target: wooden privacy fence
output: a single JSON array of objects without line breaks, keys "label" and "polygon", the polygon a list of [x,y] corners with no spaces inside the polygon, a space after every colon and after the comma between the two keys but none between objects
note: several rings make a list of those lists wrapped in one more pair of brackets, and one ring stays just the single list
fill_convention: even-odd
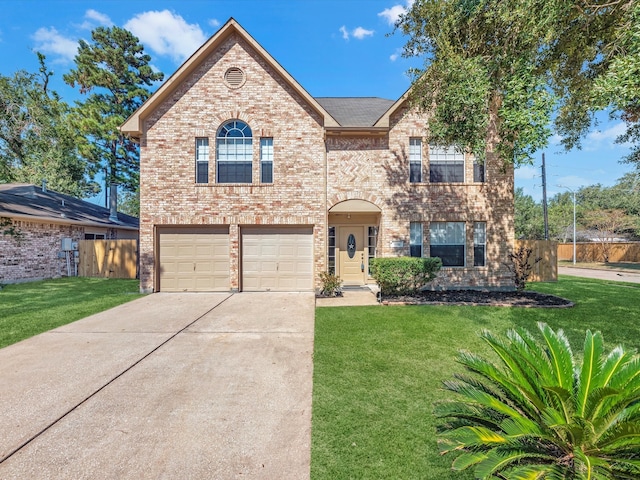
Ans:
[{"label": "wooden privacy fence", "polygon": [[[609,262],[640,262],[640,242],[608,242],[609,250]],[[602,245],[597,242],[578,242],[576,245],[576,262],[604,262],[602,249]],[[558,245],[558,260],[573,260],[573,243],[563,243]]]},{"label": "wooden privacy fence", "polygon": [[533,250],[532,251],[529,261],[532,265],[536,258],[542,258],[539,262],[535,264],[528,280],[535,282],[553,282],[558,280],[558,245],[556,241],[534,240],[515,240],[515,247],[516,250],[522,246]]},{"label": "wooden privacy fence", "polygon": [[137,278],[138,268],[138,242],[134,239],[123,239],[121,240],[80,240],[78,246],[79,254],[78,275],[82,277],[93,277],[124,278],[133,279]]}]

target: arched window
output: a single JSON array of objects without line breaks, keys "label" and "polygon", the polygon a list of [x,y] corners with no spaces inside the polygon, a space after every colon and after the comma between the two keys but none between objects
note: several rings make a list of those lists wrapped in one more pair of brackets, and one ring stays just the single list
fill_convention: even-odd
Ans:
[{"label": "arched window", "polygon": [[217,133],[216,163],[217,168],[216,177],[216,183],[252,183],[252,132],[250,127],[244,122],[237,120],[231,120],[222,125]]}]

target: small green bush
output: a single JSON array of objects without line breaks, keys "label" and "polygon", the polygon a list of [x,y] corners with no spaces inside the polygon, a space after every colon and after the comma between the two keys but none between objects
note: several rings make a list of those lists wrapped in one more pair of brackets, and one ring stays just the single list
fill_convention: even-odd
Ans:
[{"label": "small green bush", "polygon": [[385,258],[376,258],[371,260],[371,265],[372,275],[380,288],[382,296],[397,295],[404,295],[417,293],[417,291],[435,278],[442,265],[441,259],[437,258],[395,257],[389,257]]},{"label": "small green bush", "polygon": [[319,274],[322,285],[320,294],[329,297],[342,296],[341,286],[342,282],[337,276],[331,273],[326,272],[322,272]]}]

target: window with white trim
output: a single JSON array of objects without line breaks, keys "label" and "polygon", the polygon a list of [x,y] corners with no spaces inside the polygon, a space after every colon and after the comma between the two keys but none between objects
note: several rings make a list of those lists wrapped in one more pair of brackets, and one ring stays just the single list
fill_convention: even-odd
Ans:
[{"label": "window with white trim", "polygon": [[419,222],[410,222],[410,257],[422,257],[423,243],[423,224]]},{"label": "window with white trim", "polygon": [[447,147],[435,146],[429,146],[429,153],[430,183],[464,182],[464,152],[459,151],[456,147],[451,146]]},{"label": "window with white trim", "polygon": [[465,266],[465,249],[466,243],[465,222],[432,222],[430,225],[430,257],[439,257],[442,261],[443,267],[451,267],[456,266],[461,267]]},{"label": "window with white trim", "polygon": [[486,266],[486,222],[474,222],[474,266]]},{"label": "window with white trim", "polygon": [[409,151],[410,183],[417,183],[422,182],[422,142],[420,138],[410,138]]},{"label": "window with white trim", "polygon": [[196,170],[195,174],[196,178],[196,183],[208,183],[209,151],[209,138],[196,138]]},{"label": "window with white trim", "polygon": [[261,183],[273,183],[273,138],[268,138],[264,137],[260,139],[260,178]]},{"label": "window with white trim", "polygon": [[250,127],[245,123],[239,120],[233,120],[226,123],[219,129],[216,144],[216,183],[252,183],[252,132]]}]

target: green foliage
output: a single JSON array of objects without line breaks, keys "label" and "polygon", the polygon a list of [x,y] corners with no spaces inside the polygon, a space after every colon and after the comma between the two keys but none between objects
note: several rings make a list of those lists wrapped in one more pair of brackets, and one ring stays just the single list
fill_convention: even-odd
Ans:
[{"label": "green foliage", "polygon": [[379,257],[371,260],[371,272],[379,287],[383,296],[411,294],[415,293],[435,278],[442,265],[441,259],[437,258],[395,257]]},{"label": "green foliage", "polygon": [[319,274],[322,286],[319,294],[330,297],[341,296],[342,294],[341,289],[342,281],[334,274],[327,272],[321,272]]},{"label": "green foliage", "polygon": [[429,143],[458,145],[471,151],[481,160],[487,152],[495,151],[505,163],[531,163],[533,152],[547,145],[551,132],[549,125],[553,114],[566,147],[576,146],[591,124],[591,113],[605,105],[630,113],[629,100],[638,98],[637,71],[628,76],[631,84],[618,101],[611,101],[613,94],[603,84],[601,97],[607,100],[594,101],[594,87],[600,79],[610,74],[613,85],[622,72],[621,50],[635,62],[636,35],[626,33],[631,25],[637,25],[637,14],[631,15],[633,0],[601,0],[570,2],[558,0],[416,0],[396,24],[396,28],[409,37],[402,53],[408,57],[419,56],[425,59],[424,69],[412,71],[414,82],[411,95],[414,104],[429,114]]},{"label": "green foliage", "polygon": [[465,370],[454,358],[461,347],[488,358],[492,353],[490,347],[476,334],[484,327],[499,335],[511,328],[530,328],[542,320],[555,330],[563,329],[571,345],[582,345],[587,328],[601,331],[609,346],[620,344],[625,348],[638,348],[640,337],[637,320],[640,316],[640,285],[563,276],[557,282],[532,284],[535,291],[557,295],[575,302],[575,307],[555,309],[454,306],[429,306],[345,307],[317,308],[315,324],[311,480],[353,479],[452,480],[470,480],[475,478],[471,469],[451,471],[452,454],[441,456],[434,436],[440,421],[433,416],[434,404],[451,399],[452,393],[441,388],[442,382]]},{"label": "green foliage", "polygon": [[544,239],[544,224],[542,206],[534,201],[531,196],[525,195],[522,188],[516,188],[514,197],[515,219],[515,237],[519,239]]},{"label": "green foliage", "polygon": [[81,40],[75,60],[75,68],[63,77],[65,82],[73,87],[78,86],[82,94],[89,95],[85,102],[77,104],[72,116],[73,123],[82,135],[82,140],[78,146],[81,155],[98,171],[105,171],[109,185],[120,185],[130,191],[135,191],[138,185],[139,159],[139,149],[135,142],[120,133],[119,127],[151,94],[148,87],[163,78],[162,73],[152,71],[149,55],[145,54],[139,40],[127,30],[115,26],[111,28],[99,27],[92,32],[92,43]]},{"label": "green foliage", "polygon": [[618,346],[606,355],[602,335],[587,330],[581,362],[573,353],[568,340],[562,330],[554,331],[547,324],[538,323],[542,341],[523,328],[510,329],[504,339],[486,330],[480,335],[501,361],[496,363],[466,351],[459,352],[457,360],[469,373],[456,375],[444,384],[445,389],[455,393],[459,399],[439,404],[435,414],[445,421],[441,426],[438,440],[441,452],[459,454],[453,463],[453,470],[474,469],[476,478],[489,479],[495,478],[526,479],[544,478],[605,479],[638,478],[640,469],[637,453],[640,448],[640,356]]},{"label": "green foliage", "polygon": [[38,53],[41,68],[37,74],[20,71],[10,77],[0,76],[0,181],[40,184],[42,180],[46,180],[49,187],[57,191],[81,198],[95,192],[97,186],[92,180],[93,172],[78,155],[76,147],[77,135],[69,121],[69,106],[59,98],[58,94],[49,90],[48,85],[52,74],[45,65],[45,56]]},{"label": "green foliage", "polygon": [[126,191],[118,193],[118,211],[135,217],[140,217],[140,200],[139,187],[134,191]]}]

